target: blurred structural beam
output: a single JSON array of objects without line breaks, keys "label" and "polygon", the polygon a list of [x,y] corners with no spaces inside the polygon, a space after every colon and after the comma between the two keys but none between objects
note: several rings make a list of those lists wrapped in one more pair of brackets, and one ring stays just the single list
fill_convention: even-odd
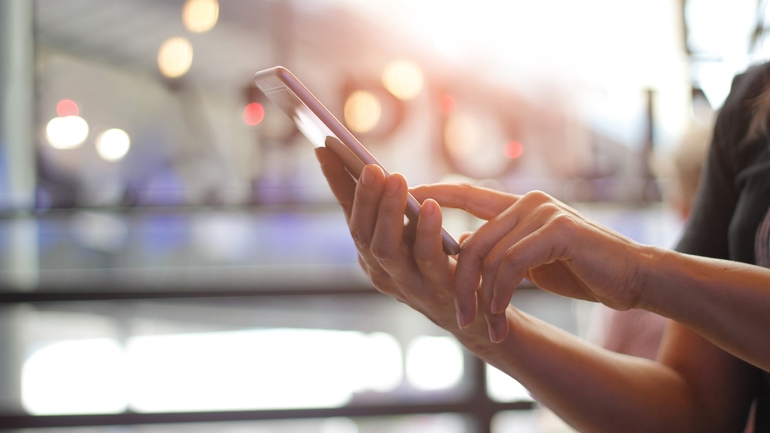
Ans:
[{"label": "blurred structural beam", "polygon": [[[456,402],[438,403],[413,403],[389,405],[354,405],[337,408],[279,410],[245,411],[192,412],[176,413],[132,413],[93,415],[59,415],[43,416],[21,415],[0,415],[0,431],[30,428],[120,426],[162,424],[181,424],[205,422],[233,422],[275,420],[318,419],[337,417],[380,417],[456,413],[473,417],[477,412],[490,413],[519,410],[530,410],[534,408],[534,403],[525,401],[504,403],[490,401],[487,397],[481,400],[471,398]],[[490,431],[489,427],[481,426],[480,431]]]},{"label": "blurred structural beam", "polygon": [[[34,107],[34,63],[33,0],[0,0],[0,178],[0,208],[29,210],[34,206],[35,168],[33,131]],[[0,248],[0,258],[5,260],[4,266],[11,270],[9,281],[0,281],[2,285],[25,289],[37,286],[37,236],[36,221],[28,218],[20,218],[8,222],[8,237]],[[0,309],[0,353],[4,354],[0,368],[0,405],[7,410],[20,410],[20,380],[18,372],[22,366],[15,361],[22,358],[14,356],[20,349],[17,332],[13,327],[13,315],[19,306]]]},{"label": "blurred structural beam", "polygon": [[3,192],[9,200],[3,200],[18,209],[28,209],[34,204],[35,170],[33,130],[34,106],[34,55],[33,12],[34,2],[26,0],[0,0],[0,53],[2,57],[0,63],[0,74],[2,105],[2,117],[0,121],[0,139],[5,157],[5,169],[7,190]]},{"label": "blurred structural beam", "polygon": [[[35,205],[35,185],[34,94],[34,2],[27,0],[0,0],[0,99],[2,103],[0,111],[0,159],[4,166],[0,166],[0,207],[9,208],[13,212],[28,213]],[[26,289],[37,286],[37,228],[34,219],[19,218],[10,222],[8,229],[9,240],[5,243],[3,254],[9,274],[9,280],[1,282],[15,288]]]}]

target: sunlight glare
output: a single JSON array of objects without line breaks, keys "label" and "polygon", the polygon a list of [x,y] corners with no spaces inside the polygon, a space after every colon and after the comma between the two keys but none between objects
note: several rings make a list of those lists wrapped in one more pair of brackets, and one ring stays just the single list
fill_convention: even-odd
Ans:
[{"label": "sunlight glare", "polygon": [[46,346],[34,352],[25,362],[22,368],[21,388],[23,405],[26,410],[35,415],[115,413],[124,411],[127,406],[125,366],[122,347],[113,339],[91,339],[58,342]]},{"label": "sunlight glare", "polygon": [[506,374],[494,367],[486,365],[487,375],[487,388],[489,396],[492,400],[500,402],[533,401],[529,391],[517,381],[510,376]]},{"label": "sunlight glare", "polygon": [[464,370],[463,353],[458,343],[451,337],[440,337],[424,336],[416,339],[410,344],[406,354],[406,375],[408,380],[415,388],[426,391],[448,389],[458,384],[462,378]]},{"label": "sunlight glare", "polygon": [[205,410],[242,410],[338,407],[349,403],[354,393],[372,384],[377,385],[380,379],[369,377],[395,369],[386,363],[400,362],[401,357],[388,355],[372,365],[366,364],[383,350],[373,351],[372,339],[359,332],[304,329],[267,329],[262,330],[136,337],[130,340],[127,349],[131,375],[131,408],[140,412],[190,411]]}]

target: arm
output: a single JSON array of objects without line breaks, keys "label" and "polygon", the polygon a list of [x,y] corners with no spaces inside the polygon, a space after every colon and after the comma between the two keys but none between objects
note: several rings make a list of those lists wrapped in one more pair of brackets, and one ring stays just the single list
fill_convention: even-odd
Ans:
[{"label": "arm", "polygon": [[[745,376],[738,374],[712,377],[684,376],[671,366],[611,353],[591,345],[510,307],[500,315],[512,331],[497,345],[490,342],[486,325],[479,320],[463,328],[457,327],[454,286],[458,262],[443,253],[440,240],[441,212],[434,200],[424,200],[412,245],[403,241],[403,208],[406,197],[406,183],[398,173],[386,178],[378,167],[367,166],[357,186],[349,177],[333,154],[322,148],[317,151],[324,173],[343,209],[359,252],[361,265],[375,286],[381,291],[409,305],[457,337],[460,342],[481,358],[518,379],[541,401],[574,426],[585,431],[740,431],[748,408]],[[697,378],[709,393],[693,387],[690,381]],[[705,363],[712,366],[708,352],[699,350]]]},{"label": "arm", "polygon": [[728,352],[764,370],[770,370],[770,270],[737,262],[704,258],[654,248],[645,265],[645,271],[639,289],[640,295],[636,306],[671,318],[691,328]]},{"label": "arm", "polygon": [[690,327],[723,349],[765,370],[770,369],[770,270],[741,263],[693,256],[642,245],[582,218],[577,212],[542,193],[531,193],[520,197],[465,185],[436,185],[417,188],[414,192],[418,199],[430,195],[443,205],[462,208],[489,221],[464,242],[457,267],[456,285],[460,326],[468,325],[475,319],[477,286],[482,282],[478,293],[480,309],[485,312],[493,341],[502,338],[508,330],[501,315],[520,281],[526,277],[540,288],[575,298],[599,301],[615,309],[642,308],[665,316]]}]

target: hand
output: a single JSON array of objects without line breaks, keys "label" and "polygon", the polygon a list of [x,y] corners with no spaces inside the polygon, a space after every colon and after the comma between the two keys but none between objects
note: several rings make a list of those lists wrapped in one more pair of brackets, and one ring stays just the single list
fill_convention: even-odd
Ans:
[{"label": "hand", "polygon": [[485,313],[492,341],[502,341],[508,333],[508,323],[504,315],[515,289],[524,278],[543,289],[572,298],[602,302],[615,309],[628,309],[635,305],[639,293],[634,290],[638,287],[640,259],[644,254],[644,247],[608,229],[587,220],[573,209],[541,192],[534,192],[519,196],[467,185],[428,185],[412,189],[412,193],[418,201],[431,196],[443,206],[459,208],[487,221],[482,227],[463,241],[456,269],[456,297],[459,327],[465,327],[474,322],[478,309]]},{"label": "hand", "polygon": [[453,277],[456,261],[444,253],[440,234],[442,217],[440,209],[434,200],[426,200],[422,205],[418,221],[409,222],[415,226],[410,236],[405,236],[404,215],[408,191],[404,177],[396,173],[386,177],[382,169],[372,164],[365,167],[357,184],[350,176],[334,153],[322,147],[315,151],[325,176],[342,207],[358,252],[360,264],[376,288],[421,312],[434,322],[448,330],[458,329],[454,304]]}]

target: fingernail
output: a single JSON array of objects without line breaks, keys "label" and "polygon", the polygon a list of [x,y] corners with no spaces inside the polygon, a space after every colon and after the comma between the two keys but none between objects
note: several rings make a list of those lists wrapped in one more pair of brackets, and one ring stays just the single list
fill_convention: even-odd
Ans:
[{"label": "fingernail", "polygon": [[421,212],[426,215],[429,216],[434,214],[435,212],[436,205],[434,204],[436,203],[431,200],[426,200],[423,204],[421,208]]},{"label": "fingernail", "polygon": [[374,169],[372,166],[366,165],[368,166],[365,166],[361,175],[361,181],[363,184],[368,186],[373,184],[374,180],[375,172],[374,174]]},{"label": "fingernail", "polygon": [[492,322],[488,323],[488,331],[490,339],[490,341],[494,343],[498,342],[499,337],[498,337],[496,328],[494,326]]},{"label": "fingernail", "polygon": [[471,325],[468,314],[464,311],[460,304],[456,300],[455,303],[457,322],[460,329],[466,328]]},{"label": "fingernail", "polygon": [[389,176],[386,181],[386,183],[385,190],[386,194],[391,195],[395,194],[399,189],[400,187],[400,183],[397,177],[393,176]]},{"label": "fingernail", "polygon": [[467,328],[469,325],[465,316],[460,308],[457,308],[456,312],[458,327],[461,329]]},{"label": "fingernail", "polygon": [[488,329],[491,342],[496,343],[502,342],[505,338],[505,322],[501,322],[496,315],[495,315],[487,319],[488,323]]}]

